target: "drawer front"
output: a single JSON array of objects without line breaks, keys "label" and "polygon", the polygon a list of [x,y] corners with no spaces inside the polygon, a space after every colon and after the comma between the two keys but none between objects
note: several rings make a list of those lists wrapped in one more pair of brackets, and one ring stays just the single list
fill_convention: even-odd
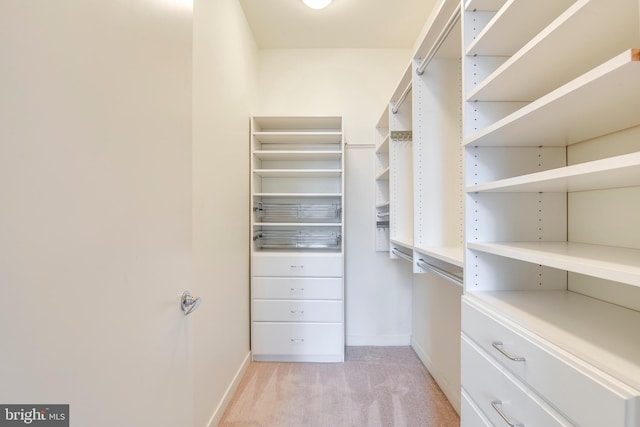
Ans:
[{"label": "drawer front", "polygon": [[476,405],[493,425],[515,425],[552,427],[557,426],[571,426],[572,424],[566,420],[524,386],[516,382],[498,363],[472,343],[467,337],[463,335],[461,347],[461,361],[462,367],[461,378],[462,386]]},{"label": "drawer front", "polygon": [[[576,358],[546,343],[542,342],[533,335],[523,330],[516,331],[512,326],[508,326],[475,303],[471,303],[463,298],[462,311],[462,331],[503,366],[561,411],[564,415],[575,423],[584,427],[619,426],[634,426],[637,421],[632,419],[634,413],[635,397],[624,391],[629,389],[614,379]],[[498,350],[503,350],[513,357],[525,359],[513,361]],[[493,343],[503,343],[497,349]]]},{"label": "drawer front", "polygon": [[486,418],[473,402],[464,390],[462,390],[461,397],[461,406],[460,423],[461,427],[492,427],[492,425]]},{"label": "drawer front", "polygon": [[290,322],[343,322],[344,314],[343,303],[340,301],[301,301],[279,300],[254,300],[252,307],[252,321]]},{"label": "drawer front", "polygon": [[343,277],[343,259],[342,255],[312,254],[254,254],[252,265],[252,276],[297,277]]},{"label": "drawer front", "polygon": [[344,295],[342,278],[292,278],[253,277],[252,280],[252,298],[257,299],[278,299],[309,300],[313,299],[334,300],[342,300]]},{"label": "drawer front", "polygon": [[344,324],[297,323],[280,323],[252,322],[252,352],[255,360],[296,360],[339,361],[343,360],[344,350]]}]

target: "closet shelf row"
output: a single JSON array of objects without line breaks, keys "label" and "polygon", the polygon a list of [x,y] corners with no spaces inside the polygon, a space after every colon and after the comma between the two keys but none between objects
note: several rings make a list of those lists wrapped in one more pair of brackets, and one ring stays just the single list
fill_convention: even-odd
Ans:
[{"label": "closet shelf row", "polygon": [[342,234],[336,231],[317,229],[315,230],[263,230],[255,232],[253,238],[259,248],[264,249],[340,249]]},{"label": "closet shelf row", "polygon": [[467,193],[482,192],[565,192],[586,191],[636,186],[640,186],[640,152],[617,156],[535,173],[466,187]]},{"label": "closet shelf row", "polygon": [[[621,52],[635,40],[636,32],[628,30],[634,27],[633,20],[637,21],[637,9],[630,1],[623,4],[619,2],[612,8],[602,0],[578,0],[548,26],[509,58],[503,58],[499,67],[489,74],[471,90],[467,91],[466,96],[467,101],[532,101],[576,77],[584,70],[592,68],[610,58],[610,52]],[[600,31],[586,32],[580,37],[567,37],[567,34],[579,32],[584,28],[607,25],[611,28],[603,29],[609,36],[605,38],[599,37]],[[480,65],[490,59],[479,55],[476,59]],[[530,3],[509,1],[509,5],[525,5]],[[570,52],[571,61],[564,60]],[[535,78],[542,74],[546,75],[544,79]],[[557,63],[562,63],[563,67],[556,67]],[[528,84],[521,84],[525,78]],[[586,44],[590,49],[582,49]],[[505,41],[512,37],[503,37]]]},{"label": "closet shelf row", "polygon": [[591,276],[636,286],[640,286],[640,250],[636,249],[569,242],[467,242],[467,248],[473,250],[508,258]]},{"label": "closet shelf row", "polygon": [[272,222],[291,221],[291,220],[316,222],[327,221],[340,222],[342,209],[339,203],[325,204],[293,204],[271,203],[264,203],[260,202],[253,208],[257,218],[264,222]]},{"label": "closet shelf row", "polygon": [[[511,1],[504,4],[465,51],[467,55],[511,56],[530,39],[539,32],[561,12],[574,2],[574,0],[538,0],[534,2]],[[504,37],[505,33],[513,34],[513,37]]]},{"label": "closet shelf row", "polygon": [[311,150],[307,151],[303,150],[257,150],[253,153],[258,159],[265,160],[292,161],[308,161],[312,160],[316,161],[323,160],[338,160],[342,157],[342,152],[337,150],[326,151],[318,150]]},{"label": "closet shelf row", "polygon": [[300,132],[293,131],[289,132],[254,132],[254,141],[264,144],[274,143],[291,144],[340,144],[342,139],[342,132]]},{"label": "closet shelf row", "polygon": [[[640,124],[637,112],[640,108],[640,98],[637,90],[640,86],[640,50],[632,48],[568,83],[465,139],[463,145],[474,146],[563,146],[593,138]],[[591,101],[598,98],[597,103]]]},{"label": "closet shelf row", "polygon": [[321,177],[339,177],[342,173],[342,169],[256,169],[252,172],[257,176],[268,178],[297,178],[314,177],[312,178]]},{"label": "closet shelf row", "polygon": [[341,193],[321,193],[299,192],[301,193],[291,192],[286,193],[280,192],[260,192],[252,194],[254,197],[261,198],[306,198],[313,199],[320,198],[341,197]]}]

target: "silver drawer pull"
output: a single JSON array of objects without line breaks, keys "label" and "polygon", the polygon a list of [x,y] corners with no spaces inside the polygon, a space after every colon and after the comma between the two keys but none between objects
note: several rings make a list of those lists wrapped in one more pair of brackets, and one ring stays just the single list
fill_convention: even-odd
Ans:
[{"label": "silver drawer pull", "polygon": [[290,310],[291,315],[297,315],[299,316],[304,314],[304,310]]},{"label": "silver drawer pull", "polygon": [[297,338],[292,338],[289,340],[293,343],[303,343],[305,340],[301,338],[295,339]]},{"label": "silver drawer pull", "polygon": [[293,293],[302,293],[304,292],[304,288],[290,288],[290,292]]},{"label": "silver drawer pull", "polygon": [[517,357],[512,355],[505,351],[502,347],[503,343],[498,341],[492,343],[492,346],[502,354],[506,357],[512,361],[518,361],[523,362],[527,360],[523,357]]},{"label": "silver drawer pull", "polygon": [[508,425],[512,427],[524,427],[524,424],[519,423],[515,423],[509,419],[509,418],[498,406],[498,405],[502,405],[502,401],[498,400],[490,402],[493,408]]}]

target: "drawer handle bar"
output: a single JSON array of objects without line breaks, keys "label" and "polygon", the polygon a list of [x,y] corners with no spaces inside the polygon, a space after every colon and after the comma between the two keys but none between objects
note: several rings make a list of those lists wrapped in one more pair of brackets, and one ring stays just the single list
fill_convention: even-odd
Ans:
[{"label": "drawer handle bar", "polygon": [[515,423],[509,419],[509,418],[498,406],[498,405],[502,405],[502,401],[498,400],[490,402],[493,408],[508,425],[512,427],[525,427],[524,424],[519,423]]},{"label": "drawer handle bar", "polygon": [[523,357],[517,357],[512,355],[506,351],[502,348],[503,343],[498,341],[492,343],[492,346],[511,361],[516,361],[523,362],[527,360]]},{"label": "drawer handle bar", "polygon": [[305,340],[302,338],[292,338],[289,340],[293,343],[303,343]]}]

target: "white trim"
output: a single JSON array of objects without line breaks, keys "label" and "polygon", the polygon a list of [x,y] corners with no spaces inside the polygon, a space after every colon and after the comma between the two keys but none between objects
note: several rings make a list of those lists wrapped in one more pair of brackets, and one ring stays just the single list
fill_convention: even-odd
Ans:
[{"label": "white trim", "polygon": [[406,346],[410,345],[411,339],[411,335],[375,335],[371,336],[363,335],[347,335],[346,340],[347,346]]},{"label": "white trim", "polygon": [[443,377],[436,371],[430,358],[426,352],[412,336],[411,341],[411,346],[429,372],[436,382],[451,404],[456,412],[460,415],[461,399],[461,388],[455,388]]},{"label": "white trim", "polygon": [[222,399],[215,410],[206,426],[208,427],[216,427],[220,422],[224,413],[231,401],[247,369],[251,361],[251,352],[249,352],[243,361],[232,381],[228,387]]}]

